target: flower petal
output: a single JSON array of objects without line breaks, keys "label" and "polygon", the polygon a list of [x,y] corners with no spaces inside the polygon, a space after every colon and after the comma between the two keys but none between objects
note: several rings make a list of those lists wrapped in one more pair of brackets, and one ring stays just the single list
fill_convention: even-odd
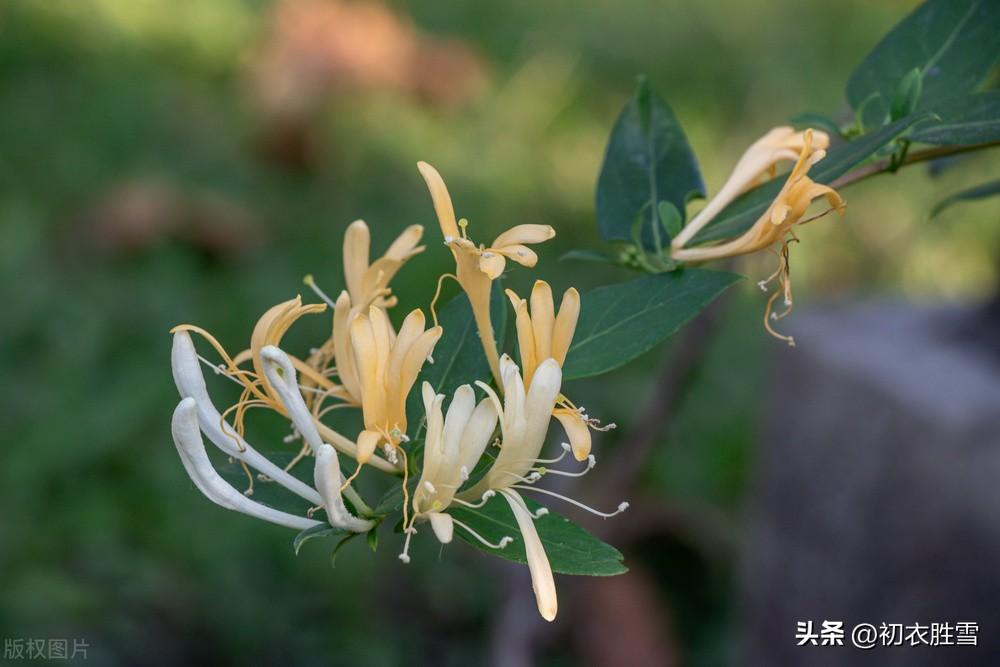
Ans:
[{"label": "flower petal", "polygon": [[362,303],[365,299],[363,280],[369,267],[370,245],[370,232],[364,220],[357,220],[349,225],[345,233],[343,245],[343,256],[345,283],[354,303]]},{"label": "flower petal", "polygon": [[580,413],[574,410],[555,410],[554,415],[560,422],[564,429],[573,454],[577,461],[585,461],[591,452],[592,440],[589,426]]},{"label": "flower petal", "polygon": [[526,557],[539,612],[544,619],[551,622],[557,615],[558,604],[554,580],[550,564],[534,524],[533,518],[519,494],[511,490],[500,491],[507,501],[518,524],[524,544]]},{"label": "flower petal", "polygon": [[502,274],[505,268],[505,260],[504,255],[498,252],[492,252],[488,250],[481,253],[479,257],[479,269],[493,281]]},{"label": "flower petal", "polygon": [[442,544],[447,544],[451,542],[453,538],[454,528],[453,518],[447,514],[439,512],[432,512],[427,514],[431,527],[437,538]]},{"label": "flower petal", "polygon": [[420,161],[416,164],[430,192],[442,233],[446,237],[458,238],[460,234],[456,219],[452,201],[444,182],[438,171],[428,163]]},{"label": "flower petal", "polygon": [[555,237],[555,229],[549,225],[531,224],[523,224],[515,226],[500,234],[494,241],[492,246],[498,248],[519,244],[537,244]]},{"label": "flower petal", "polygon": [[[553,297],[551,289],[547,282],[538,279],[533,286],[530,300],[532,325],[535,342],[535,354],[538,364],[553,356],[551,351],[552,345],[552,336],[555,318]],[[526,373],[526,382],[530,381]]]},{"label": "flower petal", "polygon": [[533,267],[537,264],[538,258],[537,254],[525,245],[515,244],[506,246],[490,248],[490,250],[501,254],[525,267]]},{"label": "flower petal", "polygon": [[569,288],[564,294],[555,321],[552,338],[552,356],[562,367],[564,363],[574,335],[580,312],[580,294],[575,288]]}]

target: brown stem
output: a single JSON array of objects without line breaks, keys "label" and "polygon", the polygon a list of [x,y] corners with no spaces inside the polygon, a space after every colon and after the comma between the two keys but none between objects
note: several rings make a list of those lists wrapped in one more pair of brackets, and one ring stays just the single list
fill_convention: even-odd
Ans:
[{"label": "brown stem", "polygon": [[[1000,141],[988,142],[988,143],[957,146],[940,146],[909,153],[899,167],[902,167],[939,158],[1000,146]],[[829,185],[835,189],[839,189],[887,171],[891,168],[891,159],[886,158],[881,160],[865,165],[834,180]]]}]

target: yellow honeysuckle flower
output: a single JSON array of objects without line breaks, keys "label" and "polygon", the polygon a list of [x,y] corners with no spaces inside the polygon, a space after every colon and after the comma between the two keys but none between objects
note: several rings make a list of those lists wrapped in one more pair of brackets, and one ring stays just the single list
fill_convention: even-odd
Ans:
[{"label": "yellow honeysuckle flower", "polygon": [[797,161],[806,143],[806,132],[812,132],[811,146],[813,151],[824,150],[829,146],[829,138],[826,133],[816,130],[806,130],[798,132],[787,126],[779,126],[771,130],[751,145],[740,158],[726,182],[719,191],[691,220],[673,240],[671,245],[676,249],[683,248],[691,239],[735,198],[757,185],[768,175],[773,178],[776,174],[777,165],[782,161]]},{"label": "yellow honeysuckle flower", "polygon": [[456,272],[455,277],[469,298],[481,340],[494,378],[500,383],[499,358],[490,318],[490,293],[492,281],[501,275],[506,265],[507,258],[527,267],[533,267],[537,262],[537,255],[526,245],[540,243],[552,238],[556,233],[550,225],[530,224],[516,225],[499,235],[489,247],[475,244],[467,235],[467,221],[463,219],[457,222],[452,201],[445,184],[438,171],[426,162],[418,162],[418,168],[428,187],[446,244],[451,250],[456,262]]},{"label": "yellow honeysuckle flower", "polygon": [[[771,320],[778,320],[790,313],[793,304],[788,259],[788,241],[797,240],[792,227],[814,220],[817,216],[803,220],[802,217],[815,199],[824,197],[832,209],[843,215],[846,203],[832,187],[814,182],[807,174],[811,166],[825,157],[825,150],[815,147],[813,130],[807,130],[800,134],[802,140],[797,159],[783,186],[764,214],[740,237],[718,245],[693,248],[675,247],[671,254],[674,259],[685,262],[696,262],[751,253],[780,244],[778,269],[766,280],[758,284],[765,290],[771,281],[778,280],[780,289],[768,299],[764,317],[765,328],[776,337],[794,345],[794,338],[777,333],[771,326]],[[784,295],[786,310],[780,313],[772,312],[773,303],[780,295]],[[816,133],[823,138],[818,145],[825,145],[826,135]]]},{"label": "yellow honeysuckle flower", "polygon": [[[525,383],[530,383],[536,369],[540,363],[551,357],[562,367],[573,338],[580,311],[580,297],[576,288],[569,288],[564,294],[557,314],[554,308],[553,294],[547,282],[538,279],[534,284],[529,301],[521,298],[511,289],[506,292],[516,312],[516,326],[521,365]],[[557,406],[553,412],[564,428],[575,458],[579,461],[587,460],[592,445],[590,429],[603,430],[614,428],[614,423],[601,427],[599,421],[588,416],[563,395],[560,395]]]},{"label": "yellow honeysuckle flower", "polygon": [[[216,372],[225,375],[242,386],[243,390],[238,401],[222,413],[223,419],[232,411],[235,430],[241,437],[245,434],[244,419],[247,410],[254,407],[267,407],[286,417],[289,413],[281,398],[266,376],[262,351],[266,346],[278,347],[289,328],[303,315],[324,312],[326,304],[302,304],[300,296],[271,307],[263,314],[254,327],[249,348],[232,357],[215,337],[203,328],[188,324],[177,325],[170,333],[190,332],[200,334],[216,351],[224,362],[217,366],[210,364]],[[303,380],[302,386],[308,391],[316,386],[326,395],[347,399],[343,386],[335,383],[313,366],[289,354],[290,361]],[[356,443],[319,421],[318,411],[321,403],[313,401],[314,422],[322,437],[339,451],[356,458],[358,453]],[[396,465],[382,459],[372,460],[372,465],[386,472],[400,472]],[[241,367],[248,362],[252,362],[252,370]]]},{"label": "yellow honeysuckle flower", "polygon": [[336,396],[354,405],[361,405],[360,388],[350,338],[351,324],[358,314],[373,306],[384,309],[392,308],[397,302],[388,284],[407,260],[426,248],[418,245],[423,233],[422,225],[410,225],[393,242],[382,257],[369,264],[370,250],[370,232],[364,220],[357,220],[347,227],[343,244],[343,258],[346,289],[342,291],[334,303],[316,284],[312,276],[306,276],[305,281],[334,311],[332,332],[330,338],[308,358],[307,364],[322,374],[326,372],[332,364],[336,364],[336,373],[341,385],[341,391]]},{"label": "yellow honeysuckle flower", "polygon": [[356,458],[360,464],[368,462],[379,445],[383,445],[391,463],[399,443],[407,440],[406,400],[423,364],[429,357],[443,330],[439,325],[426,330],[423,312],[416,308],[405,319],[397,336],[384,310],[372,305],[366,313],[359,313],[351,324],[351,342],[358,377],[365,429],[358,437]]}]

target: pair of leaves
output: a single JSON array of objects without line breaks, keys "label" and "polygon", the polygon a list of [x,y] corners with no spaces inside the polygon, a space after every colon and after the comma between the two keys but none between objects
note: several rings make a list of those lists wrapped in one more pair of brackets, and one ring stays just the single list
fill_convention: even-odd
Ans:
[{"label": "pair of leaves", "polygon": [[912,140],[934,145],[971,145],[1000,142],[1000,90],[991,90],[949,100],[932,108],[933,113],[940,118],[940,122],[926,124],[912,132]]},{"label": "pair of leaves", "polygon": [[[534,522],[553,572],[574,575],[609,576],[625,573],[627,569],[622,562],[623,556],[618,550],[595,537],[576,524],[551,511]],[[491,498],[483,507],[477,508],[456,507],[448,511],[456,519],[466,524],[489,541],[497,544],[504,537],[511,537],[514,541],[502,549],[494,549],[485,545],[460,526],[455,526],[455,535],[474,547],[491,554],[519,563],[526,563],[524,543],[512,512],[506,500],[499,495]],[[530,511],[535,512],[542,506],[526,497],[525,503]]]},{"label": "pair of leaves", "polygon": [[865,127],[878,127],[915,111],[929,109],[950,98],[971,93],[986,79],[1000,60],[1000,4],[994,0],[929,0],[893,28],[866,57],[853,73],[847,85],[848,100]]},{"label": "pair of leaves", "polygon": [[[596,211],[599,230],[604,240],[631,240],[637,223],[639,240],[644,247],[656,250],[669,245],[671,226],[678,226],[671,219],[664,219],[660,203],[667,203],[680,214],[681,220],[687,203],[694,198],[705,196],[705,189],[695,156],[674,113],[662,98],[651,89],[645,79],[641,79],[634,94],[615,122],[598,179],[596,197]],[[666,209],[669,218],[673,215]]]}]

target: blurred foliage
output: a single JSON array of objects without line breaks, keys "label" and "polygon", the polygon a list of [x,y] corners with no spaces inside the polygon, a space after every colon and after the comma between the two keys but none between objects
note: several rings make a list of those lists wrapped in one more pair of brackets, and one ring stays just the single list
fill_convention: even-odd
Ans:
[{"label": "blurred foliage", "polygon": [[[459,209],[488,237],[515,222],[547,222],[559,230],[548,255],[597,244],[592,193],[607,133],[641,70],[669,101],[697,152],[710,193],[748,142],[795,111],[845,108],[840,85],[867,50],[914,2],[817,2],[593,2],[397,3],[427,35],[465,40],[486,64],[487,84],[462,106],[439,107],[399,90],[335,90],[312,122],[317,155],[307,170],[267,160],[258,140],[268,121],[252,103],[248,63],[267,35],[271,5],[261,0],[175,0],[169,4],[123,0],[8,0],[0,9],[0,287],[4,308],[0,333],[0,423],[4,424],[0,493],[1,636],[10,637],[87,637],[96,664],[219,662],[389,665],[411,660],[455,666],[481,661],[501,590],[477,552],[452,547],[438,560],[430,542],[422,543],[404,579],[391,548],[372,555],[360,541],[345,548],[331,571],[326,550],[308,543],[295,558],[287,532],[222,512],[196,493],[177,461],[167,425],[176,397],[169,373],[169,327],[183,320],[207,325],[231,348],[240,348],[261,311],[297,291],[306,272],[331,291],[340,285],[340,241],[347,222],[364,215],[380,248],[407,223],[427,225],[430,250],[406,267],[394,286],[403,304],[427,305],[429,278],[448,267],[451,258],[436,242],[432,210],[413,163],[429,159],[445,173]],[[810,226],[797,258],[798,288],[833,296],[861,290],[897,290],[916,297],[976,297],[991,292],[997,279],[1000,201],[953,207],[928,224],[932,204],[968,185],[967,172],[997,173],[998,156],[982,154],[932,180],[919,168],[850,189],[848,217]],[[759,295],[749,281],[731,301],[725,326],[648,469],[647,492],[738,521],[760,377]],[[722,589],[705,602],[681,574],[705,565],[679,545],[672,556],[653,548],[635,555],[642,562],[679,568],[661,583],[687,626],[718,631],[681,633],[694,664],[714,664],[732,638],[733,591],[724,574],[704,575]],[[573,398],[603,419],[628,424],[657,360],[648,356],[613,375],[581,384]],[[539,271],[558,291],[573,283],[582,290],[628,276],[620,268],[546,261]],[[321,338],[330,322],[313,317],[291,341]],[[251,437],[278,445],[283,426],[265,422]],[[597,456],[613,456],[620,443],[612,432],[597,443]],[[527,276],[513,271],[510,286],[525,293]],[[749,259],[746,271],[754,276],[769,273]]]}]

